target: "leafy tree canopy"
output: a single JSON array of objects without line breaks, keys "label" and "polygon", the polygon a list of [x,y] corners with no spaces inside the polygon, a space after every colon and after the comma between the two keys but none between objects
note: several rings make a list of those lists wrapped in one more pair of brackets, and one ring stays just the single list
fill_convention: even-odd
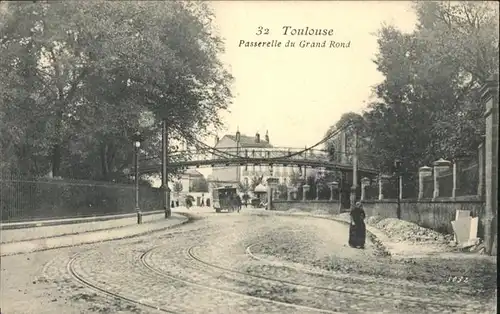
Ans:
[{"label": "leafy tree canopy", "polygon": [[124,170],[132,164],[133,157],[132,134],[139,130],[145,140],[142,147],[144,156],[158,156],[160,149],[160,120],[167,119],[171,139],[196,139],[221,126],[220,111],[227,109],[231,98],[230,83],[233,77],[224,69],[218,54],[223,51],[223,43],[211,24],[213,16],[208,3],[171,1],[159,2],[78,1],[74,2],[47,2],[27,3],[3,2],[0,6],[0,68],[2,79],[0,83],[0,130],[3,167],[20,168],[31,175],[43,175],[50,171],[56,176],[67,176],[79,178],[120,179]]},{"label": "leafy tree canopy", "polygon": [[[373,166],[384,171],[389,171],[394,159],[401,158],[405,169],[415,172],[419,166],[428,165],[438,158],[452,158],[459,155],[474,155],[484,130],[483,107],[478,101],[477,89],[498,69],[499,38],[498,6],[491,2],[442,2],[420,1],[414,3],[413,7],[418,17],[416,28],[412,33],[404,33],[390,25],[383,25],[377,34],[379,50],[374,60],[378,70],[384,76],[384,80],[373,88],[378,100],[371,103],[362,116],[363,122],[359,131],[366,143],[359,157],[369,157]],[[362,139],[359,145],[363,145]]]}]

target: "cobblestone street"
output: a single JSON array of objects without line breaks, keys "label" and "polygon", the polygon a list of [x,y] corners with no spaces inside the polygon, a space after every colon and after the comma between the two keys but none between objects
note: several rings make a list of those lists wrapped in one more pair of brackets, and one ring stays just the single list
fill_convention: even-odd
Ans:
[{"label": "cobblestone street", "polygon": [[[495,313],[490,307],[491,291],[481,291],[467,284],[458,285],[440,284],[418,279],[419,268],[401,260],[396,266],[389,256],[384,256],[374,243],[368,242],[364,251],[347,247],[348,228],[344,223],[304,216],[290,216],[257,210],[244,210],[240,213],[214,213],[206,209],[189,212],[195,217],[192,222],[175,228],[127,239],[6,257],[2,257],[2,313],[283,313]],[[383,276],[369,272],[372,266],[401,269],[402,264],[412,275],[411,279],[391,274]],[[470,281],[481,279],[469,277]],[[449,274],[439,274],[445,278]]]}]

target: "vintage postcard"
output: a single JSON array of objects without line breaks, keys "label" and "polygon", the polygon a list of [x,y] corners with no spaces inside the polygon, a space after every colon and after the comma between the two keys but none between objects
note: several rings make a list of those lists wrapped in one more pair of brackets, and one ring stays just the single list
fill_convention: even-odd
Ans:
[{"label": "vintage postcard", "polygon": [[497,313],[498,129],[499,5],[493,1],[90,1],[0,1],[0,314],[77,313],[301,313]]}]

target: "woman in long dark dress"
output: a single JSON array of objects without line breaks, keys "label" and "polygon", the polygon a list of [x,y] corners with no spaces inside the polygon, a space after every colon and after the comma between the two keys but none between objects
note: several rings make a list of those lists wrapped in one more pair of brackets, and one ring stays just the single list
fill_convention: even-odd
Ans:
[{"label": "woman in long dark dress", "polygon": [[349,246],[359,248],[364,248],[366,235],[366,227],[364,222],[365,214],[362,204],[359,202],[357,202],[353,210],[351,210],[350,217],[351,215],[351,220],[349,232]]}]

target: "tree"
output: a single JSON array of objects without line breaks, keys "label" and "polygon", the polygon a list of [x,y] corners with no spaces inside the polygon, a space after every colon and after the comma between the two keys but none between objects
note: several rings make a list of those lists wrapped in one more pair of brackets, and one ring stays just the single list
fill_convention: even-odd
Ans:
[{"label": "tree", "polygon": [[352,112],[344,113],[339,120],[329,128],[325,136],[325,137],[330,135],[334,132],[341,129],[344,130],[346,146],[343,152],[342,142],[343,138],[340,134],[332,138],[325,143],[325,148],[328,153],[330,162],[331,161],[340,163],[344,161],[348,162],[352,162],[352,158],[354,151],[354,135],[357,134],[358,138],[357,142],[358,154],[358,161],[360,161],[364,167],[371,167],[372,159],[368,148],[369,138],[369,134],[366,130],[366,123],[362,115]]},{"label": "tree", "polygon": [[292,172],[289,176],[289,177],[288,181],[291,186],[295,187],[299,186],[302,181],[303,181],[302,177],[299,173],[295,172]]},{"label": "tree", "polygon": [[277,187],[277,191],[279,192],[279,197],[283,199],[287,199],[287,195],[288,191],[287,185],[283,184],[279,184]]},{"label": "tree", "polygon": [[416,2],[414,6],[419,20],[418,29],[416,33],[417,38],[426,48],[423,56],[428,63],[427,68],[439,70],[440,75],[444,78],[445,84],[439,85],[435,99],[443,95],[442,86],[448,87],[449,93],[448,102],[434,127],[434,132],[441,140],[439,146],[441,155],[448,151],[452,156],[461,155],[470,155],[477,147],[484,129],[483,109],[478,101],[476,91],[490,76],[498,70],[499,39],[498,6],[490,2],[431,2],[427,3]]},{"label": "tree", "polygon": [[240,193],[243,193],[243,200],[247,200],[246,201],[251,197],[247,194],[252,190],[250,184],[249,186],[248,182],[239,182],[238,187],[238,191],[239,189]]},{"label": "tree", "polygon": [[199,177],[201,178],[195,178],[191,183],[190,192],[208,192],[208,184],[207,180],[203,177]]},{"label": "tree", "polygon": [[260,184],[263,184],[263,177],[262,175],[260,176],[256,176],[252,177],[250,185],[251,191],[254,191],[256,187]]},{"label": "tree", "polygon": [[[413,4],[418,18],[417,29],[410,33],[404,33],[392,26],[384,25],[377,34],[379,50],[374,60],[378,70],[384,77],[383,81],[374,87],[374,91],[378,99],[369,104],[362,116],[359,131],[359,149],[360,165],[368,164],[382,172],[391,172],[393,162],[396,157],[403,161],[403,170],[409,180],[416,180],[415,176],[419,166],[429,165],[438,158],[451,158],[461,155],[475,155],[484,130],[483,107],[478,103],[477,90],[498,67],[498,7],[488,2],[426,2]],[[331,132],[339,127],[344,121],[356,118],[355,114],[347,113],[327,131]],[[330,148],[330,156],[333,160],[339,149],[334,145],[335,149]],[[403,192],[407,195],[414,190]]]},{"label": "tree", "polygon": [[183,186],[181,182],[179,181],[175,182],[174,181],[173,190],[176,193],[177,197],[178,197],[183,190]]},{"label": "tree", "polygon": [[384,26],[378,34],[380,51],[375,61],[385,80],[376,87],[376,93],[382,101],[373,104],[365,115],[369,131],[373,138],[373,149],[380,151],[386,161],[385,166],[395,157],[403,158],[406,165],[413,170],[440,157],[451,157],[463,154],[473,154],[476,150],[484,124],[481,115],[482,109],[474,99],[474,91],[498,66],[498,9],[490,3],[456,2],[419,2],[414,5],[419,19],[416,32],[405,34],[390,26]]},{"label": "tree", "polygon": [[[21,168],[34,175],[44,174],[50,170],[56,175],[110,180],[123,177],[123,171],[133,163],[133,151],[130,135],[138,130],[146,136],[141,153],[147,157],[155,156],[160,149],[160,121],[166,116],[171,140],[182,138],[195,141],[221,126],[219,115],[230,103],[231,93],[228,87],[232,78],[217,57],[223,49],[221,39],[215,35],[210,21],[213,15],[207,3],[163,2],[97,2],[2,3],[0,11],[2,37],[0,43],[1,99],[6,100],[0,107],[1,149],[10,168]],[[151,125],[140,124],[142,114],[151,114]]]}]

